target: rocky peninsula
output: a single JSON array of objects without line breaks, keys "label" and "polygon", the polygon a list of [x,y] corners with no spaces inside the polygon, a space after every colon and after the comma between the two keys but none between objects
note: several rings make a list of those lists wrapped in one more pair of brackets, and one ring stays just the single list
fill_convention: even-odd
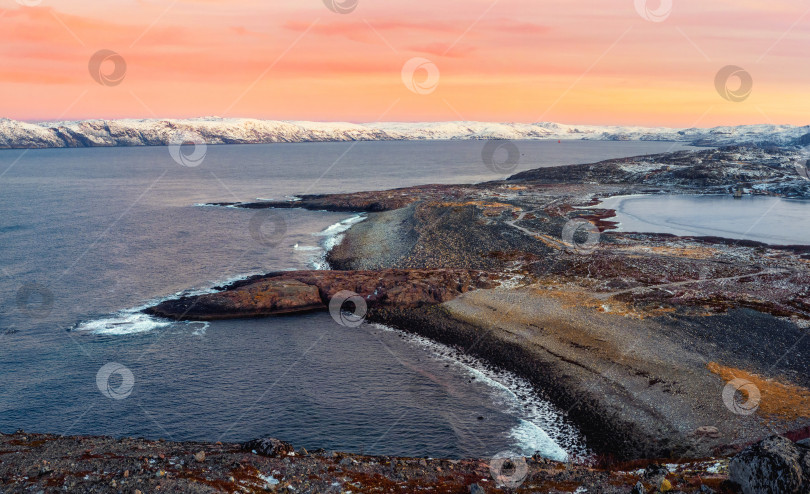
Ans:
[{"label": "rocky peninsula", "polygon": [[[290,201],[217,204],[250,209],[296,208],[367,213],[367,220],[353,226],[326,257],[333,270],[272,273],[240,281],[213,293],[164,302],[144,312],[165,318],[196,320],[274,316],[329,308],[334,299],[347,292],[357,295],[366,307],[364,318],[437,340],[526,377],[577,424],[595,455],[591,465],[566,465],[531,457],[519,492],[642,492],[648,489],[735,493],[739,487],[728,481],[729,457],[775,433],[790,438],[755,451],[766,456],[778,450],[785,472],[799,470],[788,492],[809,492],[810,472],[794,466],[810,462],[810,455],[791,443],[810,437],[810,246],[774,245],[716,237],[692,237],[616,231],[613,211],[599,207],[603,198],[635,194],[754,194],[810,200],[810,184],[798,163],[802,155],[790,148],[734,147],[612,160],[593,164],[533,169],[499,181],[465,185],[429,185],[384,191],[302,196]],[[264,456],[243,445],[177,444],[131,440],[126,444],[105,438],[64,438],[21,434],[0,437],[0,475],[8,482],[17,457],[57,458],[60,448],[87,448],[87,456],[73,462],[97,460],[108,475],[95,484],[82,484],[91,477],[56,480],[54,485],[112,485],[130,493],[136,484],[123,484],[115,472],[148,472],[147,493],[162,485],[184,490],[191,485],[200,492],[287,488],[300,492],[369,492],[412,492],[430,487],[436,492],[508,492],[489,474],[488,462],[367,457],[327,452],[294,454],[292,447]],[[737,470],[757,473],[750,460]]]},{"label": "rocky peninsula", "polygon": [[[313,301],[325,307],[328,297],[339,288],[354,291],[368,301],[368,318],[454,346],[528,378],[580,426],[593,450],[625,459],[660,457],[698,457],[727,453],[774,432],[789,432],[810,426],[810,373],[808,328],[810,321],[810,246],[782,246],[714,237],[689,237],[612,231],[614,211],[599,208],[602,198],[634,194],[731,194],[738,188],[746,193],[810,199],[810,183],[795,166],[799,157],[794,150],[736,147],[612,160],[594,164],[544,168],[524,172],[501,181],[469,185],[431,185],[384,191],[304,196],[292,201],[227,204],[247,208],[297,208],[367,212],[369,219],[350,228],[343,241],[328,253],[332,274],[283,274],[313,286]],[[251,291],[266,294],[278,274],[232,285],[220,293],[161,304],[149,313],[190,319],[238,316],[263,304],[244,296]],[[754,383],[759,394],[755,413],[739,413],[723,392],[735,379]],[[237,311],[210,309],[216,303],[233,304],[234,297],[244,301]],[[411,282],[435,271],[428,290]]]}]

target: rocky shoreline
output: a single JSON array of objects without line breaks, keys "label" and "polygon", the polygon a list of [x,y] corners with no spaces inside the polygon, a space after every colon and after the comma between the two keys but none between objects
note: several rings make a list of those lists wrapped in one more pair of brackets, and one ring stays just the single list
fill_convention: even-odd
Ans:
[{"label": "rocky shoreline", "polygon": [[[724,465],[745,447],[778,432],[798,441],[810,436],[810,342],[810,249],[805,246],[779,246],[709,237],[613,232],[612,211],[598,208],[599,199],[620,195],[654,193],[687,194],[729,194],[738,188],[752,194],[809,199],[810,183],[795,166],[800,154],[793,150],[737,147],[612,160],[594,164],[530,170],[501,181],[470,185],[430,185],[385,191],[303,196],[293,201],[217,204],[254,209],[299,207],[320,210],[366,212],[369,219],[352,227],[326,257],[334,270],[269,273],[232,284],[215,293],[167,301],[144,311],[163,318],[200,320],[281,315],[314,310],[341,310],[436,340],[525,377],[579,426],[602,466],[564,465],[534,457],[519,485],[521,492],[644,492],[648,489],[736,493]],[[187,457],[197,447],[264,472],[273,469],[298,492],[369,492],[410,492],[431,486],[435,492],[503,492],[488,472],[489,459],[451,463],[444,460],[377,458],[325,453],[267,459],[235,445],[172,444],[137,440],[133,444],[106,439],[19,435],[0,437],[0,471],[7,486],[10,465],[26,464],[13,455],[56,455],[40,449],[49,445],[69,457],[83,441],[104,465],[118,455],[132,455],[134,444],[167,457]],[[215,485],[204,476],[194,478],[194,489],[256,490],[259,484]],[[688,474],[662,473],[650,458],[691,469]],[[173,472],[166,485],[183,490],[190,478]],[[106,476],[102,483],[76,484],[80,490],[110,490]],[[214,477],[238,479],[234,474],[221,467]],[[28,476],[12,485],[42,485]],[[336,484],[316,484],[313,475],[330,480]],[[810,455],[788,455],[800,463]],[[116,454],[96,453],[116,448]]]},{"label": "rocky shoreline", "polygon": [[[299,197],[296,201],[228,204],[252,209],[288,207],[369,213],[368,220],[354,226],[326,258],[342,277],[359,271],[383,281],[362,287],[346,278],[340,285],[369,301],[368,318],[454,346],[528,378],[574,419],[597,452],[627,459],[650,457],[693,457],[730,453],[771,433],[797,430],[810,425],[810,371],[807,360],[795,357],[809,352],[807,335],[810,318],[810,273],[807,268],[810,251],[807,246],[776,246],[717,238],[611,232],[613,211],[598,208],[598,198],[639,193],[718,194],[742,188],[749,193],[810,199],[810,182],[798,173],[794,151],[740,147],[612,160],[589,165],[544,168],[524,172],[502,181],[471,185],[430,185],[383,191]],[[474,270],[488,275],[492,285],[475,291],[451,290],[452,296],[413,303],[381,303],[372,293],[388,293],[391,269],[416,273]],[[756,414],[737,413],[723,396],[727,383],[737,379],[762,383]],[[202,299],[228,298],[257,283],[250,281]],[[448,277],[430,282],[440,291],[457,282]],[[566,230],[572,223],[591,227],[567,238]],[[321,294],[324,306],[333,292]],[[589,246],[589,235],[599,239]]]},{"label": "rocky shoreline", "polygon": [[[810,182],[796,169],[797,152],[741,147],[611,160],[595,164],[534,169],[501,181],[470,185],[431,185],[384,191],[299,197],[296,201],[228,204],[248,208],[296,207],[369,213],[368,220],[354,226],[326,257],[340,278],[359,272],[382,281],[361,286],[347,279],[338,284],[369,301],[368,318],[448,344],[526,377],[572,417],[597,452],[627,459],[651,457],[696,457],[730,453],[773,432],[797,431],[810,424],[810,368],[802,355],[809,351],[810,301],[809,249],[805,246],[776,246],[717,238],[612,232],[611,211],[598,208],[599,198],[639,193],[718,194],[742,188],[749,193],[810,199]],[[450,296],[426,300],[423,289],[417,303],[379,303],[395,283],[386,280],[392,269],[423,276],[431,271],[470,270],[486,274],[493,285],[471,291],[446,289],[457,282],[452,276],[431,281],[433,289],[446,291]],[[759,383],[756,413],[740,413],[723,393],[734,379]],[[182,302],[189,305],[230,298],[260,283],[249,281],[220,293]],[[333,292],[321,294],[324,306]],[[572,224],[584,227],[578,233],[569,229]],[[215,317],[232,315],[214,310]]]},{"label": "rocky shoreline", "polygon": [[6,493],[43,492],[123,492],[131,494],[171,491],[194,493],[237,492],[365,493],[386,492],[408,493],[425,491],[448,494],[526,492],[560,493],[579,492],[614,494],[629,492],[637,486],[652,490],[664,485],[689,491],[728,493],[736,491],[728,479],[728,460],[682,461],[664,464],[653,462],[633,462],[592,467],[554,462],[539,457],[492,460],[473,459],[459,460],[373,456],[327,451],[307,451],[276,440],[266,439],[237,444],[152,441],[143,439],[31,434],[20,431],[14,434],[0,435],[0,485]]}]

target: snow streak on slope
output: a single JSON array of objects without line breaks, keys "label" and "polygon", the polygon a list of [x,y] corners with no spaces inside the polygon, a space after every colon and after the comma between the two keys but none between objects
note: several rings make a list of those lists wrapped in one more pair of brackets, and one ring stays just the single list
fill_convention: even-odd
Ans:
[{"label": "snow streak on slope", "polygon": [[155,146],[177,144],[191,133],[200,135],[207,144],[296,142],[375,140],[540,139],[635,140],[658,140],[687,142],[705,145],[720,145],[746,143],[792,144],[800,137],[810,133],[810,126],[799,127],[786,125],[754,125],[731,127],[676,129],[657,127],[570,125],[547,122],[526,124],[520,123],[454,122],[404,123],[391,122],[360,124],[334,122],[274,121],[250,119],[227,119],[214,117],[192,119],[100,120],[29,123],[0,118],[0,148],[34,148],[124,146]]}]

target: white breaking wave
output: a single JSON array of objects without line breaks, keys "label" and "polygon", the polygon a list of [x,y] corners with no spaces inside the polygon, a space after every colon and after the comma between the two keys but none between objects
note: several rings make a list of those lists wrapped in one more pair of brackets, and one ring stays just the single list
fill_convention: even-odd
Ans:
[{"label": "white breaking wave", "polygon": [[305,252],[312,252],[309,262],[313,269],[320,270],[328,270],[330,268],[326,260],[326,255],[331,249],[342,241],[345,232],[354,225],[366,219],[366,214],[359,214],[340,221],[313,235],[317,237],[323,237],[319,246],[301,246],[296,244],[293,250]]},{"label": "white breaking wave", "polygon": [[513,373],[500,369],[493,368],[480,359],[462,353],[453,348],[426,338],[379,324],[371,325],[385,331],[395,332],[411,343],[423,347],[435,356],[462,368],[472,377],[493,389],[498,397],[499,401],[519,423],[509,431],[509,435],[515,442],[515,453],[530,457],[537,451],[543,456],[557,461],[584,460],[592,456],[585,444],[581,433],[569,422],[564,418],[564,413],[552,404],[539,396],[531,383],[527,380]]},{"label": "white breaking wave", "polygon": [[168,326],[172,324],[170,321],[158,319],[143,313],[131,311],[123,311],[111,316],[81,323],[74,329],[77,331],[88,331],[94,334],[105,335],[127,335],[147,332]]},{"label": "white breaking wave", "polygon": [[326,237],[323,243],[323,247],[327,252],[342,241],[344,233],[350,229],[353,225],[362,221],[368,218],[363,214],[358,214],[358,215],[348,218],[332,225],[315,235]]},{"label": "white breaking wave", "polygon": [[193,296],[217,292],[216,287],[222,286],[246,279],[260,273],[250,273],[229,278],[222,282],[213,284],[205,288],[181,291],[169,296],[150,300],[140,306],[124,310],[99,318],[81,322],[71,330],[79,332],[88,332],[92,334],[101,335],[119,336],[146,333],[174,325],[182,325],[194,328],[194,335],[203,336],[210,323],[195,321],[173,321],[144,314],[143,310],[158,304],[164,301],[178,298],[182,296]]},{"label": "white breaking wave", "polygon": [[[247,274],[242,274],[211,285],[205,288],[182,291],[169,296],[151,300],[140,306],[134,308],[123,310],[107,316],[79,323],[72,330],[79,332],[86,332],[99,335],[126,335],[146,333],[176,324],[182,324],[203,325],[194,331],[194,335],[204,335],[209,323],[193,322],[175,322],[141,313],[145,309],[158,304],[164,301],[178,298],[182,296],[194,296],[217,292],[217,287],[225,286],[261,273],[255,272]],[[364,214],[359,214],[340,221],[313,235],[323,238],[320,246],[301,246],[297,244],[292,248],[296,251],[312,253],[310,262],[314,269],[330,269],[326,260],[327,251],[342,241],[343,235],[351,226],[367,218]]]},{"label": "white breaking wave", "polygon": [[192,335],[203,336],[210,323],[199,321],[172,321],[145,314],[140,312],[146,306],[133,309],[124,310],[112,315],[78,324],[73,331],[88,332],[95,335],[118,336],[131,335],[145,333],[175,325],[180,325],[194,329]]}]

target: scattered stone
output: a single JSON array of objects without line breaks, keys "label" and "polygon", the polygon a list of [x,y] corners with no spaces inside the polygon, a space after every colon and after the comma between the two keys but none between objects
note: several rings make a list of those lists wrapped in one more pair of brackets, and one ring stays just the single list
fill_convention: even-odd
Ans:
[{"label": "scattered stone", "polygon": [[729,479],[739,485],[744,494],[790,494],[808,491],[802,491],[803,477],[799,448],[790,440],[781,436],[773,436],[747,448],[734,457],[729,464]]},{"label": "scattered stone", "polygon": [[298,455],[303,456],[304,456],[308,455],[308,451],[305,448],[301,447],[298,452]]},{"label": "scattered stone", "polygon": [[198,462],[205,462],[206,456],[205,452],[203,451],[199,451],[199,452],[194,454],[194,459]]},{"label": "scattered stone", "polygon": [[631,494],[646,494],[646,490],[643,484],[640,481],[636,483],[631,492]]}]

